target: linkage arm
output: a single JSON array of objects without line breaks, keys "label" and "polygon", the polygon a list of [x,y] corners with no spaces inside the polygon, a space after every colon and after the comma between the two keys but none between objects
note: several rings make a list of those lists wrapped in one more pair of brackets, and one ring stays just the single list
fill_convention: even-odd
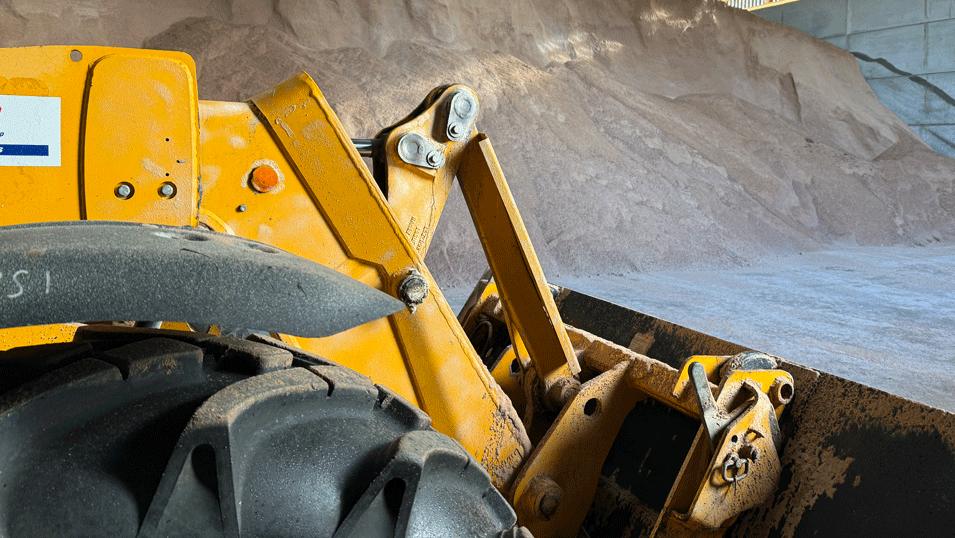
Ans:
[{"label": "linkage arm", "polygon": [[491,269],[510,323],[515,327],[526,348],[537,374],[543,381],[549,396],[559,406],[565,398],[561,393],[571,379],[579,373],[580,368],[528,234],[489,139],[485,134],[478,134],[466,148],[458,173],[459,183]]}]

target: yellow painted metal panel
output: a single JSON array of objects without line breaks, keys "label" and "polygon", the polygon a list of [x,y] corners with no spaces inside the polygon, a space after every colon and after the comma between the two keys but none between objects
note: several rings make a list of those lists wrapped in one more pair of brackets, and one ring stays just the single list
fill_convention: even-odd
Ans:
[{"label": "yellow painted metal panel", "polygon": [[[0,200],[0,225],[81,219],[83,214],[81,154],[85,97],[90,66],[105,56],[113,54],[133,55],[144,60],[163,59],[182,65],[192,79],[192,96],[180,106],[195,108],[195,72],[193,60],[186,54],[179,52],[80,46],[45,46],[35,47],[0,49],[0,95],[56,97],[60,99],[60,167],[4,167],[5,194]],[[141,121],[157,114],[156,110],[143,111],[126,109],[123,122]],[[151,73],[135,68],[135,76],[146,79]],[[95,128],[107,133],[115,125],[103,125]],[[109,153],[115,155],[125,149],[113,146]],[[98,136],[98,132],[90,131],[89,135]]]},{"label": "yellow painted metal panel", "polygon": [[[198,102],[193,64],[176,59],[118,53],[102,57],[92,66],[89,85],[83,136],[83,188],[85,196],[85,218],[92,220],[116,220],[171,225],[194,225],[198,196],[197,184]],[[120,183],[128,187],[129,197],[118,195],[116,191]]]},{"label": "yellow painted metal panel", "polygon": [[60,343],[72,341],[79,324],[57,324],[53,325],[47,325],[13,328],[0,330],[0,351],[18,347],[54,343]]},{"label": "yellow painted metal panel", "polygon": [[[200,104],[201,146],[204,157],[201,172],[203,192],[201,223],[217,231],[233,234],[271,244],[297,255],[316,261],[379,289],[386,285],[373,266],[350,258],[267,129],[246,103],[204,102]],[[387,320],[378,320],[333,337],[314,339],[283,337],[287,342],[363,372],[376,382],[387,386],[412,403],[419,403],[403,357]],[[249,185],[252,171],[261,166],[273,167],[279,178],[279,186],[268,193],[259,193]]]}]

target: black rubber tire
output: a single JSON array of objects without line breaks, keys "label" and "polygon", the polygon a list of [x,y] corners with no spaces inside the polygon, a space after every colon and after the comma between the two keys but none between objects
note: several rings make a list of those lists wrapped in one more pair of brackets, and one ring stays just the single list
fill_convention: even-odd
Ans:
[{"label": "black rubber tire", "polygon": [[456,442],[432,430],[427,416],[397,396],[355,372],[261,336],[256,341],[161,330],[89,326],[80,330],[74,343],[37,346],[0,353],[0,534],[7,536],[181,536],[185,535],[306,536],[494,536],[513,529],[516,516],[480,466]]}]

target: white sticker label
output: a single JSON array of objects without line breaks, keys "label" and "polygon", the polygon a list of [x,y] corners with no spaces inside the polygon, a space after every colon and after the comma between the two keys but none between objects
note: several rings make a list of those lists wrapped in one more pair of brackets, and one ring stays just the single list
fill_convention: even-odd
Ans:
[{"label": "white sticker label", "polygon": [[0,167],[11,166],[59,167],[61,163],[61,99],[57,97],[44,97],[0,95]]}]

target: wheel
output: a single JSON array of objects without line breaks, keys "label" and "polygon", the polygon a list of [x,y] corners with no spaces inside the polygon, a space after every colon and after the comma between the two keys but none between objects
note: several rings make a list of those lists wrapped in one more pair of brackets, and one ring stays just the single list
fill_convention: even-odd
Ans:
[{"label": "wheel", "polygon": [[432,430],[427,416],[391,392],[355,372],[264,337],[251,337],[257,341],[162,330],[88,326],[79,331],[75,342],[22,348],[0,353],[0,534],[14,536],[180,536],[185,535],[304,536],[494,536],[513,531],[516,516],[482,469],[456,442]]}]

